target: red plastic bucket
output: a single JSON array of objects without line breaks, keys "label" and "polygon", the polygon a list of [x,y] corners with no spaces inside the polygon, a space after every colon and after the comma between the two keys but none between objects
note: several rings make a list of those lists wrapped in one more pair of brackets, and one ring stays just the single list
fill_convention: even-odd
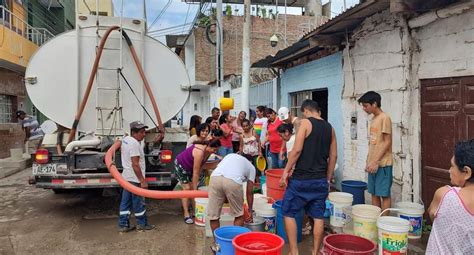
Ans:
[{"label": "red plastic bucket", "polygon": [[281,255],[284,244],[284,240],[280,237],[274,234],[263,232],[251,232],[247,233],[241,234],[235,237],[232,242],[235,250],[235,255]]},{"label": "red plastic bucket", "polygon": [[325,237],[323,241],[324,246],[322,254],[341,255],[371,255],[375,254],[377,247],[373,242],[367,239],[358,236],[347,234],[333,234]]},{"label": "red plastic bucket", "polygon": [[267,196],[271,197],[275,200],[279,200],[283,199],[285,191],[285,187],[280,187],[279,182],[283,173],[284,169],[270,169],[265,171],[266,178],[267,192]]}]

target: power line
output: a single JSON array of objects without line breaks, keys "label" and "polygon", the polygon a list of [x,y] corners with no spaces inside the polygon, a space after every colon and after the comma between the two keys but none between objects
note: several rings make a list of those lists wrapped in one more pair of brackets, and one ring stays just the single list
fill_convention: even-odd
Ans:
[{"label": "power line", "polygon": [[[185,22],[186,24],[188,17],[190,8],[190,4],[188,4],[188,5],[186,16],[184,24]],[[182,34],[184,31],[184,25],[183,27]]]},{"label": "power line", "polygon": [[148,32],[148,34],[153,33],[161,32],[164,31],[178,28],[181,29],[183,27],[187,26],[194,23],[190,22],[188,23],[186,23],[178,25],[165,28],[153,30]]},{"label": "power line", "polygon": [[164,13],[171,4],[172,0],[168,0],[167,4],[166,4],[158,15],[153,21],[149,27],[147,28],[149,29],[155,25],[158,20],[162,17]]}]

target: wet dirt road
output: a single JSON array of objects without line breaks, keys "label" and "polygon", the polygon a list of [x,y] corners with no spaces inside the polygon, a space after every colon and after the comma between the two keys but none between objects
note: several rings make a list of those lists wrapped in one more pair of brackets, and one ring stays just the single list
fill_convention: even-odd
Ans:
[{"label": "wet dirt road", "polygon": [[[209,247],[211,239],[205,237],[204,228],[193,225],[184,224],[179,200],[147,200],[147,213],[149,217],[149,222],[156,225],[157,229],[146,232],[138,232],[134,231],[122,234],[117,232],[119,196],[102,196],[101,192],[92,190],[85,192],[75,192],[64,194],[55,194],[50,190],[38,189],[26,183],[32,169],[26,169],[16,174],[0,180],[0,254],[147,254],[211,254]],[[310,254],[310,238],[306,237],[301,246],[300,254]]]}]

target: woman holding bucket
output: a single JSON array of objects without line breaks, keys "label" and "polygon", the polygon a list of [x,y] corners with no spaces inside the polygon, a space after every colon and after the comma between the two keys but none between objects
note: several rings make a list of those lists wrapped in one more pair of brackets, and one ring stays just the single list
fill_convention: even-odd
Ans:
[{"label": "woman holding bucket", "polygon": [[451,166],[449,170],[451,184],[457,187],[445,186],[440,188],[436,191],[432,202],[428,210],[429,216],[433,221],[433,225],[427,247],[426,254],[474,254],[474,177],[473,173],[474,165],[474,139],[467,141],[458,143],[455,147],[454,155],[451,160]]},{"label": "woman holding bucket", "polygon": [[[201,169],[214,169],[217,162],[206,163],[210,155],[216,152],[221,145],[219,140],[212,140],[208,145],[194,144],[179,154],[177,156],[175,160],[175,167],[173,172],[176,176],[176,178],[181,184],[184,190],[197,190],[198,184],[200,183],[204,183],[204,175],[200,173],[202,172]],[[189,199],[185,198],[182,199],[182,203],[184,214],[184,222],[187,224],[193,224],[194,222],[189,211]]]}]

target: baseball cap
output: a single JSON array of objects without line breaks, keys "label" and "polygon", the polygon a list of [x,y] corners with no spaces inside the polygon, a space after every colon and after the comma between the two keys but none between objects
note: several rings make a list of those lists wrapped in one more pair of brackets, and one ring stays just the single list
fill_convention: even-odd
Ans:
[{"label": "baseball cap", "polygon": [[131,122],[130,125],[130,129],[137,129],[148,128],[148,126],[147,126],[141,122],[139,121],[133,121],[135,122]]},{"label": "baseball cap", "polygon": [[283,107],[279,108],[278,113],[278,117],[279,115],[280,120],[285,120],[289,118],[289,109],[286,107]]},{"label": "baseball cap", "polygon": [[16,116],[17,118],[24,114],[26,114],[24,111],[20,110],[19,109],[16,113]]}]

